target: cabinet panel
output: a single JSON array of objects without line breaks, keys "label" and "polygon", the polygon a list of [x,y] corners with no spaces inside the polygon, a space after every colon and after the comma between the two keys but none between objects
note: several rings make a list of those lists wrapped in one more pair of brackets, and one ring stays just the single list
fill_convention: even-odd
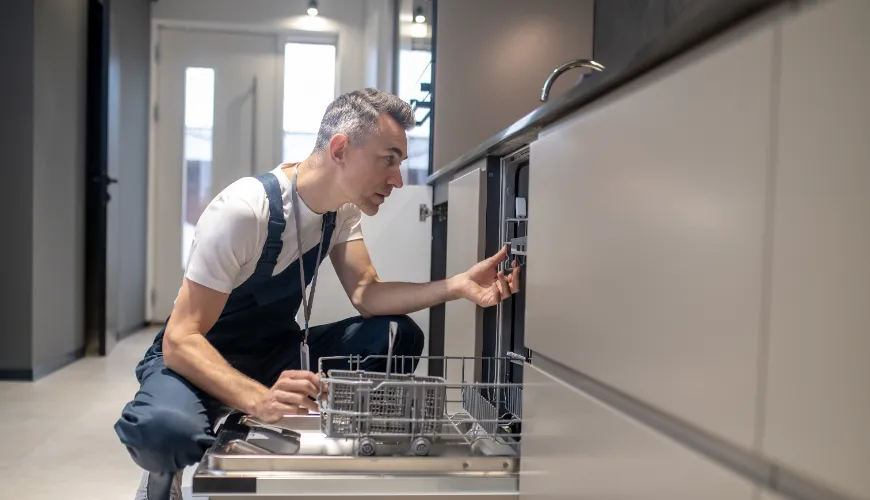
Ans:
[{"label": "cabinet panel", "polygon": [[[482,171],[475,167],[472,171],[450,182],[448,189],[448,216],[446,266],[447,277],[466,271],[481,260],[484,250],[484,218],[483,213],[485,206]],[[479,356],[482,316],[478,307],[472,302],[465,300],[456,300],[445,304],[445,342],[444,355],[449,356]],[[445,377],[451,382],[462,382],[462,363],[447,362]],[[460,396],[451,394],[451,399],[462,400]]]},{"label": "cabinet panel", "polygon": [[523,413],[524,417],[520,485],[520,499],[525,500],[599,500],[603,498],[610,500],[698,500],[751,500],[754,486],[748,481],[645,426],[627,417],[535,367],[527,365],[525,372]]},{"label": "cabinet panel", "polygon": [[[863,0],[845,0],[822,3],[786,21],[783,27],[773,251],[768,380],[762,447],[765,455],[832,488],[863,498],[870,498],[870,310],[870,78],[870,29],[870,3]],[[812,70],[807,70],[806,61],[814,61]]]},{"label": "cabinet panel", "polygon": [[757,394],[766,195],[771,139],[771,101],[774,31],[754,32],[661,71],[659,76],[591,108],[545,133],[531,148],[530,186],[534,209],[530,209],[526,345],[532,349],[746,448],[753,446]]},{"label": "cabinet panel", "polygon": [[768,490],[765,490],[760,493],[759,500],[791,500],[784,496],[781,496],[775,493]]}]

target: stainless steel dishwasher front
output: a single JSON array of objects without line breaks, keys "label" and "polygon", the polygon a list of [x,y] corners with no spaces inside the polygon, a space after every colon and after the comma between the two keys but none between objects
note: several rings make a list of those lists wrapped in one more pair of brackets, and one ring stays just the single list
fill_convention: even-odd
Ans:
[{"label": "stainless steel dishwasher front", "polygon": [[194,473],[191,490],[195,498],[247,499],[261,497],[298,500],[328,498],[332,500],[384,497],[409,498],[424,497],[428,500],[478,498],[484,497],[490,500],[515,500],[518,495],[519,458],[513,447],[483,439],[469,446],[461,433],[474,431],[457,426],[456,439],[446,439],[441,449],[429,456],[359,456],[354,452],[356,445],[352,439],[329,439],[320,430],[320,416],[287,417],[276,425],[268,426],[241,414],[233,414],[218,428],[217,439]]}]

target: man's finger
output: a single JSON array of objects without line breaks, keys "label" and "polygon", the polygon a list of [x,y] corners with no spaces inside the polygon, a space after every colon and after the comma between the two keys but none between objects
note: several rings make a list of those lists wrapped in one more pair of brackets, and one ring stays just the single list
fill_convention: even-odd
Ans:
[{"label": "man's finger", "polygon": [[308,375],[312,373],[308,371],[302,370],[285,370],[280,374],[279,379],[293,379],[308,378]]},{"label": "man's finger", "polygon": [[501,302],[501,293],[499,289],[499,283],[500,282],[496,281],[491,285],[492,295],[493,293],[494,304]]},{"label": "man's finger", "polygon": [[297,406],[280,403],[273,403],[273,409],[283,415],[304,415],[308,413],[308,409]]},{"label": "man's finger", "polygon": [[300,379],[304,379],[312,381],[314,383],[318,383],[319,379],[319,376],[313,372],[305,370],[287,370],[282,372],[280,378],[285,378],[297,380]]},{"label": "man's finger", "polygon": [[307,396],[300,393],[287,392],[283,391],[276,391],[276,397],[280,403],[293,407],[301,407],[311,411],[318,411],[317,403],[309,399]]},{"label": "man's finger", "polygon": [[514,294],[518,292],[520,288],[519,281],[520,280],[519,275],[519,269],[517,266],[512,272],[510,276],[510,285],[511,293]]},{"label": "man's finger", "polygon": [[318,385],[314,384],[310,380],[294,379],[288,379],[280,379],[275,383],[275,388],[281,391],[287,392],[308,394],[313,397],[316,397],[319,391]]},{"label": "man's finger", "polygon": [[504,245],[497,253],[493,255],[490,259],[492,262],[499,263],[507,259],[507,245]]},{"label": "man's finger", "polygon": [[510,294],[510,288],[503,273],[499,272],[498,276],[498,280],[501,297],[500,296],[500,301],[506,299]]}]

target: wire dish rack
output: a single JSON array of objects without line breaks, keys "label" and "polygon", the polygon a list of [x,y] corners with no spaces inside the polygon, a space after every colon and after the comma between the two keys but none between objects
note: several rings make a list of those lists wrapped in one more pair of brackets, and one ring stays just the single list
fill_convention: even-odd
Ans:
[{"label": "wire dish rack", "polygon": [[[387,355],[323,357],[319,361],[319,373],[323,374],[317,399],[321,417],[321,430],[329,438],[355,439],[357,455],[370,456],[382,453],[387,447],[398,453],[426,456],[459,435],[466,446],[485,440],[514,447],[520,440],[522,392],[520,384],[506,382],[508,365],[519,361],[508,357],[391,356],[395,329],[391,323],[389,351]],[[412,373],[422,360],[441,364],[446,377],[423,376]],[[494,382],[480,383],[472,380],[482,370],[489,371]],[[382,372],[362,369],[379,363],[387,369]],[[341,364],[344,368],[325,370],[325,365]]]}]

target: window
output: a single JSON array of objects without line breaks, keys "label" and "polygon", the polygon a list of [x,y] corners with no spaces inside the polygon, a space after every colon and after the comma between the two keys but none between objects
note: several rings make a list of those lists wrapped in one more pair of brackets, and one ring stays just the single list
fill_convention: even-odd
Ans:
[{"label": "window", "polygon": [[[427,92],[421,91],[421,84],[431,83],[431,52],[427,50],[400,50],[398,68],[398,96],[407,102],[414,100],[428,102],[430,98]],[[427,108],[418,106],[416,110],[416,119],[418,123],[423,122],[408,133],[408,158],[403,164],[403,179],[405,183],[413,185],[424,184],[429,172],[429,142],[431,122],[426,115],[431,111]]]},{"label": "window", "polygon": [[285,44],[284,71],[283,142],[283,151],[282,156],[284,162],[297,162],[303,160],[312,153],[320,123],[327,106],[335,99],[336,45],[309,43],[290,43]]},{"label": "window", "polygon": [[211,188],[214,112],[214,93],[215,73],[213,68],[188,67],[185,72],[185,98],[184,121],[182,213],[182,270],[186,267],[197,221],[210,200]]}]

